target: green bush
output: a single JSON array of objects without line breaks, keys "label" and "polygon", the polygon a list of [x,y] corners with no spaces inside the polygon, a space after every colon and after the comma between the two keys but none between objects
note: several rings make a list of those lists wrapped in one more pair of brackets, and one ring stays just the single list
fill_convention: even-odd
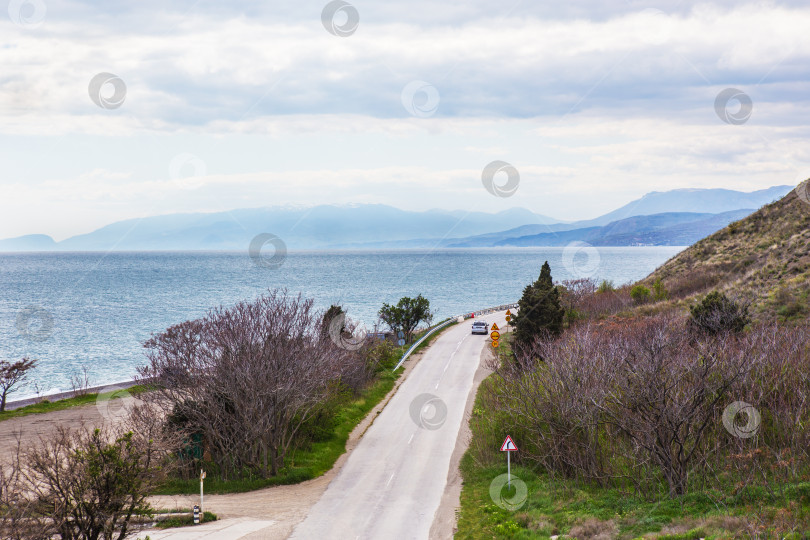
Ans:
[{"label": "green bush", "polygon": [[613,282],[608,280],[603,280],[597,289],[597,292],[602,293],[612,292],[615,291],[615,286]]},{"label": "green bush", "polygon": [[663,284],[660,278],[654,282],[652,289],[653,297],[654,301],[660,301],[665,300],[669,298],[669,293]]},{"label": "green bush", "polygon": [[649,300],[651,293],[650,289],[642,285],[636,285],[630,290],[630,295],[634,302],[641,304],[646,302]]},{"label": "green bush", "polygon": [[689,323],[692,328],[707,334],[716,334],[728,332],[741,332],[750,321],[747,305],[734,301],[718,291],[714,291],[706,295],[700,303],[690,308],[691,315]]}]

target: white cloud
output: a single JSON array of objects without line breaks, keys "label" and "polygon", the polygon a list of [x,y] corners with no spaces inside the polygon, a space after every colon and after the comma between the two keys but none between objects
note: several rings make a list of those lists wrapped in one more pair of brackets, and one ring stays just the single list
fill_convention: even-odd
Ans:
[{"label": "white cloud", "polygon": [[[547,1],[517,3],[512,10],[481,1],[434,3],[387,2],[361,7],[361,28],[350,38],[333,37],[320,26],[320,1],[291,5],[247,4],[238,10],[203,0],[187,13],[154,1],[97,3],[52,1],[44,24],[33,31],[6,24],[0,43],[0,137],[7,141],[0,153],[0,238],[31,232],[77,233],[121,218],[176,211],[209,211],[260,205],[379,202],[407,208],[504,208],[518,205],[566,219],[593,217],[647,191],[689,187],[759,188],[790,181],[810,158],[807,123],[810,85],[810,8],[802,3],[680,2],[631,1],[609,4],[578,0],[561,5]],[[480,168],[494,159],[508,160],[521,170],[522,186],[513,199],[493,200],[480,186]],[[714,112],[714,96],[731,85],[752,96],[754,113],[744,126],[725,125]],[[441,97],[438,113],[427,119],[412,118],[401,104],[401,90],[414,79],[434,84]],[[102,110],[88,98],[88,80],[101,71],[118,74],[127,84],[126,100],[119,109]],[[206,165],[206,177],[168,179],[169,161],[183,152],[197,155]]]}]

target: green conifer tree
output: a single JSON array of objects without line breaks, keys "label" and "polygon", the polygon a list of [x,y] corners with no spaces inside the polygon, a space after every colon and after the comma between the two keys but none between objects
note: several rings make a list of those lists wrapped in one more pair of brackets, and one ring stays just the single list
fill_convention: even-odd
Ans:
[{"label": "green conifer tree", "polygon": [[559,292],[552,280],[550,265],[546,261],[542,267],[540,275],[534,283],[525,287],[522,298],[518,301],[519,309],[514,321],[515,331],[515,343],[518,348],[528,348],[539,338],[553,337],[561,332],[565,310],[560,303]]}]

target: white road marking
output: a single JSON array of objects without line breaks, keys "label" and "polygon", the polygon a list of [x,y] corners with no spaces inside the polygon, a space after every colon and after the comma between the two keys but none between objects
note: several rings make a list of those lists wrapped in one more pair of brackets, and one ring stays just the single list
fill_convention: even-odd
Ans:
[{"label": "white road marking", "polygon": [[410,438],[409,437],[408,445],[410,445],[415,435],[415,434],[416,433],[412,434]]},{"label": "white road marking", "polygon": [[395,475],[395,473],[392,473],[392,474],[387,483],[386,482],[386,487],[388,487],[393,479]]}]

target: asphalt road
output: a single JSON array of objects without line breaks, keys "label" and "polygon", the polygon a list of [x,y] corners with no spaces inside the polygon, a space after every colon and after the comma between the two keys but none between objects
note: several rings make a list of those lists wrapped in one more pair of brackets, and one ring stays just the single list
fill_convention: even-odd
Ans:
[{"label": "asphalt road", "polygon": [[[464,411],[483,348],[489,344],[489,337],[470,334],[472,319],[448,329],[437,338],[354,450],[341,471],[310,511],[306,519],[296,527],[291,538],[306,540],[319,539],[427,539],[447,482],[451,457],[465,416]],[[490,323],[505,324],[502,313],[493,313],[482,318]]]}]

